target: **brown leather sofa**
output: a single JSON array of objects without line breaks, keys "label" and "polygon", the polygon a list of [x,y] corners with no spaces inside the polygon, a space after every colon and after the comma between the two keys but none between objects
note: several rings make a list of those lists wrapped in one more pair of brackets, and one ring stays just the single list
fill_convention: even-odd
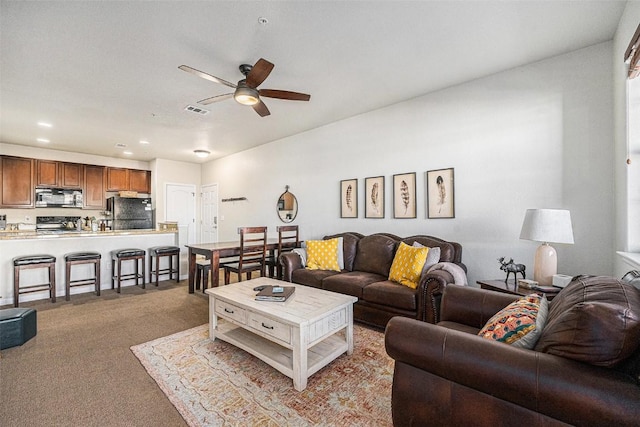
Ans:
[{"label": "brown leather sofa", "polygon": [[392,317],[401,316],[433,323],[438,320],[439,306],[442,292],[446,285],[455,281],[449,271],[439,270],[424,273],[416,290],[388,280],[389,273],[397,247],[401,241],[411,246],[415,241],[427,247],[440,247],[440,262],[455,263],[466,272],[466,268],[461,261],[462,249],[460,244],[429,236],[416,236],[401,238],[392,234],[380,233],[367,236],[353,232],[349,232],[324,237],[324,239],[343,237],[344,267],[343,271],[310,270],[303,267],[299,256],[295,253],[285,253],[279,258],[283,268],[283,280],[295,283],[350,295],[357,297],[358,301],[354,306],[354,319],[361,322],[383,328]]},{"label": "brown leather sofa", "polygon": [[447,287],[444,292],[441,309],[441,321],[436,325],[395,317],[388,324],[385,335],[387,353],[396,360],[392,392],[392,412],[394,426],[516,426],[636,426],[640,425],[640,291],[613,278],[593,277],[578,277],[550,302],[547,321],[534,348],[530,350],[480,338],[476,334],[490,317],[518,297],[476,288]]}]

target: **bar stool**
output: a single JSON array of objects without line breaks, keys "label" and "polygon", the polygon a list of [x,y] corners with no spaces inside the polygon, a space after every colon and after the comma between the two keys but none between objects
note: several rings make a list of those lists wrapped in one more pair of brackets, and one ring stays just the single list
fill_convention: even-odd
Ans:
[{"label": "bar stool", "polygon": [[[43,254],[39,255],[22,256],[13,258],[14,272],[14,307],[19,307],[19,294],[49,290],[50,298],[52,303],[56,302],[55,269],[56,257],[50,255]],[[35,269],[38,268],[48,268],[49,282],[45,283],[20,287],[20,271],[27,269]]]},{"label": "bar stool", "polygon": [[[97,252],[75,252],[71,253],[65,254],[66,276],[66,282],[65,297],[66,301],[70,301],[70,288],[76,286],[87,285],[94,284],[97,296],[100,296],[100,272],[101,254]],[[88,264],[89,263],[94,263],[94,276],[95,277],[75,280],[71,280],[71,266],[74,265]]]},{"label": "bar stool", "polygon": [[[142,288],[145,289],[145,257],[146,253],[145,250],[133,248],[115,250],[111,251],[112,265],[112,270],[111,285],[114,290],[114,280],[117,280],[117,293],[120,293],[122,280],[128,280],[135,279],[136,287],[138,284],[138,279],[142,279]],[[130,274],[121,274],[122,261],[134,260],[135,266],[135,272]],[[141,261],[142,267],[140,271],[139,267],[139,262]],[[116,260],[117,262],[117,271],[116,268]]]},{"label": "bar stool", "polygon": [[208,281],[209,275],[211,268],[211,259],[202,259],[196,261],[196,279],[195,288],[200,290],[200,285],[202,281],[202,290],[203,294],[208,287]]},{"label": "bar stool", "polygon": [[[167,274],[169,275],[169,280],[171,280],[174,273],[176,274],[176,282],[179,282],[180,258],[179,260],[180,252],[180,248],[176,246],[158,246],[147,249],[149,250],[149,278],[150,282],[153,282],[153,275],[155,275],[155,286],[158,287],[158,280],[160,275]],[[160,269],[160,262],[162,257],[169,257],[168,264],[169,264],[168,268]],[[176,258],[176,265],[174,269],[173,263],[174,255]],[[156,260],[155,271],[154,268],[154,258]]]}]

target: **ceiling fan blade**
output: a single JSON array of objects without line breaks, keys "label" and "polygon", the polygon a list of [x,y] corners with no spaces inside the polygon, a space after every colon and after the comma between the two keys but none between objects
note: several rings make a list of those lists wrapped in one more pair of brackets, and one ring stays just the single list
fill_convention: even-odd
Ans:
[{"label": "ceiling fan blade", "polygon": [[233,88],[237,88],[237,85],[220,78],[214,76],[185,65],[180,65],[182,66],[177,67],[182,70],[196,75],[200,77],[211,81],[217,83],[225,85]]},{"label": "ceiling fan blade", "polygon": [[269,76],[275,65],[262,58],[260,58],[252,68],[246,78],[246,85],[252,88],[256,88]]},{"label": "ceiling fan blade", "polygon": [[266,106],[262,101],[261,101],[251,107],[262,117],[264,117],[270,115],[270,112]]},{"label": "ceiling fan blade", "polygon": [[218,95],[211,97],[198,101],[199,104],[206,105],[213,103],[222,101],[230,98],[233,97],[234,93],[229,93],[225,94]]},{"label": "ceiling fan blade", "polygon": [[259,92],[260,96],[289,100],[302,101],[310,101],[310,95],[296,92],[280,90],[266,89],[260,89]]}]

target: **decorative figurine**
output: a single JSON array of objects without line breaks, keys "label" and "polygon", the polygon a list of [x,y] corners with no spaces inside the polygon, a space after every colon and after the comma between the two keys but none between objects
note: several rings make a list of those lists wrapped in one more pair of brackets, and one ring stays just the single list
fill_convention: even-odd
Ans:
[{"label": "decorative figurine", "polygon": [[525,270],[526,268],[524,264],[514,264],[512,257],[508,262],[504,262],[504,256],[498,259],[501,265],[500,270],[507,272],[507,277],[506,275],[505,283],[507,283],[510,274],[513,273],[514,275],[514,283],[517,283],[517,273],[521,273],[523,279],[526,278]]}]

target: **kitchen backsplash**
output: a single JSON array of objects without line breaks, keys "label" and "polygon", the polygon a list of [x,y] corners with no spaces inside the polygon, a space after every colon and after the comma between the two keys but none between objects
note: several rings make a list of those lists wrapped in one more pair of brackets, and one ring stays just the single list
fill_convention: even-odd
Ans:
[{"label": "kitchen backsplash", "polygon": [[94,217],[97,219],[104,219],[103,210],[91,210],[76,208],[49,208],[27,209],[10,209],[0,209],[0,215],[6,215],[6,227],[9,228],[10,224],[36,224],[36,216],[63,216]]}]

